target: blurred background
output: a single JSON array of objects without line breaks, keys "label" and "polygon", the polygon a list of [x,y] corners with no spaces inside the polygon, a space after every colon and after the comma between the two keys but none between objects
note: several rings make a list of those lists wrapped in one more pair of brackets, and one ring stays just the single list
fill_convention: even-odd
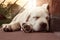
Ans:
[{"label": "blurred background", "polygon": [[24,6],[25,6],[27,1],[23,0],[0,0],[0,25],[4,23],[9,23],[14,17],[16,15],[24,10]]}]

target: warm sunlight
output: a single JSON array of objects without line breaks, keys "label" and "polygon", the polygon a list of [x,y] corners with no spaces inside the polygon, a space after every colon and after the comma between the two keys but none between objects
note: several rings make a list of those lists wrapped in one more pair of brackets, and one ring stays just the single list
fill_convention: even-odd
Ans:
[{"label": "warm sunlight", "polygon": [[[16,3],[22,7],[26,4],[24,3],[27,3],[25,7],[23,8],[28,8],[29,9],[37,7],[36,6],[36,0],[18,0]],[[6,5],[10,2],[12,4],[17,0],[5,0],[4,4]],[[0,4],[2,1],[4,0],[0,0]]]},{"label": "warm sunlight", "polygon": [[16,0],[7,0],[3,1],[5,0],[0,0],[0,4],[1,3],[4,1],[3,5],[4,3],[7,7],[8,2],[9,3],[13,4]]},{"label": "warm sunlight", "polygon": [[36,6],[36,0],[29,0],[28,5],[27,3],[27,8],[32,9],[30,8],[35,8]]},{"label": "warm sunlight", "polygon": [[20,0],[16,3],[23,7],[25,4],[26,3],[27,3],[25,7],[23,8],[29,8],[29,9],[37,7],[36,6],[36,0]]}]

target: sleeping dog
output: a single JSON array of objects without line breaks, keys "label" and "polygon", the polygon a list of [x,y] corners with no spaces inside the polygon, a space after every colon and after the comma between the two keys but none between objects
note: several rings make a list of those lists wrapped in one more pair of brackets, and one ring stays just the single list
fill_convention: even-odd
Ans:
[{"label": "sleeping dog", "polygon": [[13,19],[11,22],[12,23],[6,24],[2,24],[2,30],[6,32],[18,31],[19,30],[26,32],[30,32],[37,31],[35,32],[40,31],[45,31],[43,30],[48,31],[49,29],[49,23],[48,25],[49,17],[49,13],[47,8],[48,6],[48,4],[42,4],[44,5],[31,9],[27,9],[21,13],[17,14]]}]

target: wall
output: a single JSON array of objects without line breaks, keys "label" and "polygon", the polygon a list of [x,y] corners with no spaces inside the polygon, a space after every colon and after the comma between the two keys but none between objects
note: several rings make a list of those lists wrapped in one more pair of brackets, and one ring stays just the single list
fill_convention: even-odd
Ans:
[{"label": "wall", "polygon": [[49,4],[51,16],[51,22],[50,25],[51,23],[51,28],[55,31],[60,31],[60,0],[50,0]]}]

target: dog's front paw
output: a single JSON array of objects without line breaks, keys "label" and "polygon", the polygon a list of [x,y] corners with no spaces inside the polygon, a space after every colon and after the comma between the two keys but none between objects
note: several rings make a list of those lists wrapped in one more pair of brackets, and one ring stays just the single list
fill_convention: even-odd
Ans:
[{"label": "dog's front paw", "polygon": [[21,28],[19,24],[3,24],[2,26],[2,30],[6,32],[8,32],[19,31]]},{"label": "dog's front paw", "polygon": [[12,31],[11,26],[12,25],[7,24],[3,24],[2,26],[2,30],[6,32],[11,32]]},{"label": "dog's front paw", "polygon": [[31,33],[32,31],[32,27],[31,29],[30,25],[28,25],[25,23],[22,24],[23,28],[22,26],[22,31],[24,31],[26,33]]}]

